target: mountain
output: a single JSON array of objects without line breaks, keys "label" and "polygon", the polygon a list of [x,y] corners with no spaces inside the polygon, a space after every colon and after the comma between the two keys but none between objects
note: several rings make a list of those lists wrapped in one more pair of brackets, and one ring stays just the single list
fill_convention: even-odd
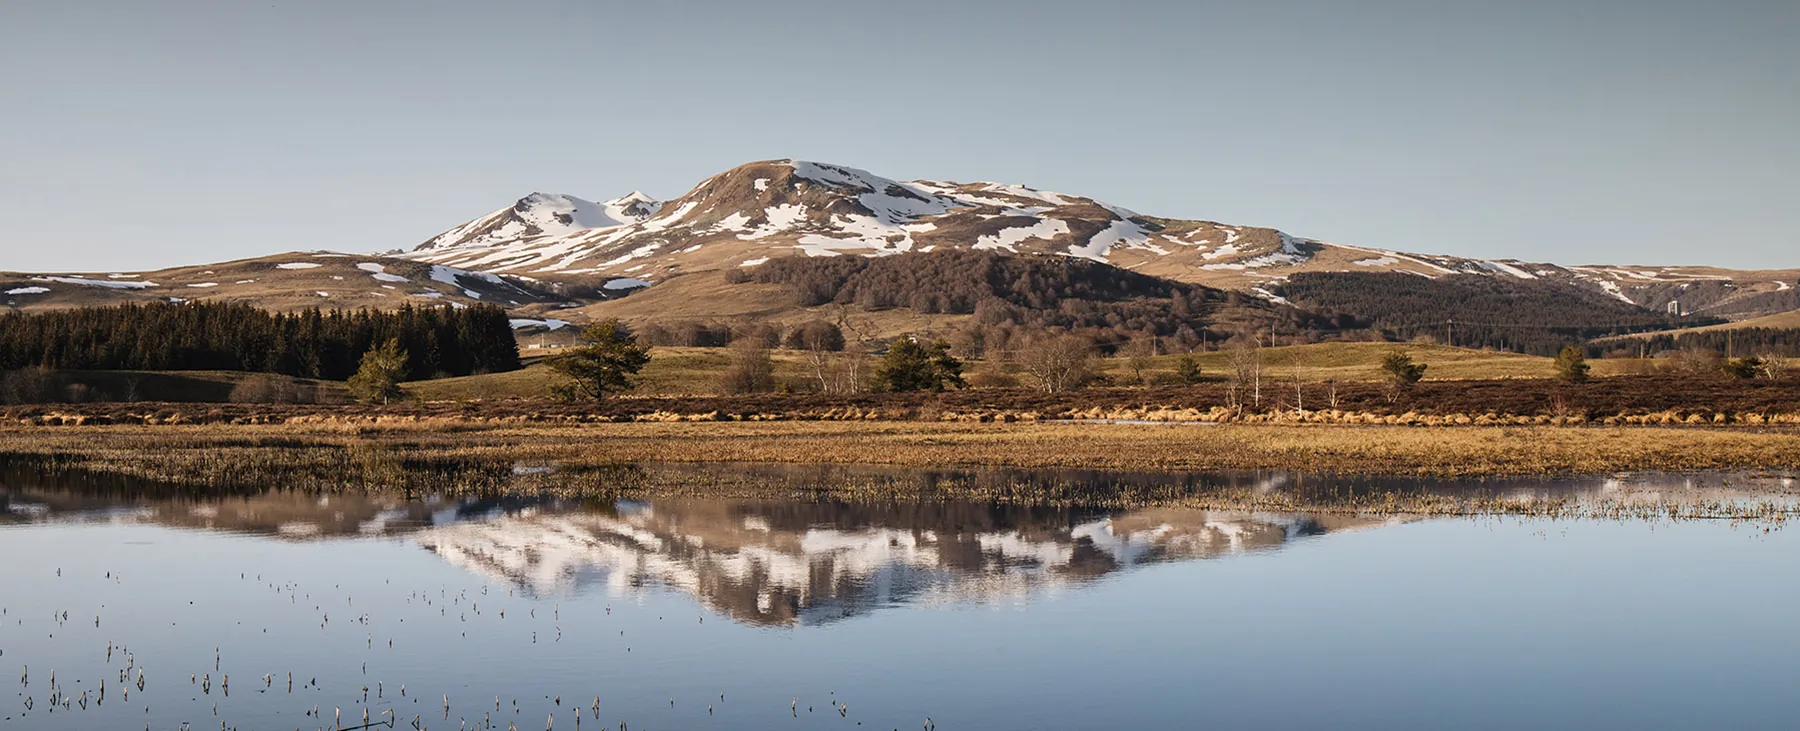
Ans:
[{"label": "mountain", "polygon": [[1087,197],[1003,184],[890,179],[850,167],[795,160],[771,160],[743,165],[705,180],[677,199],[659,203],[639,193],[599,204],[564,195],[532,194],[506,208],[447,231],[396,257],[549,281],[573,277],[626,277],[655,284],[686,273],[753,267],[777,257],[883,256],[954,249],[1079,257],[1174,280],[1244,291],[1278,302],[1275,287],[1302,272],[1406,273],[1432,279],[1464,275],[1550,282],[1597,293],[1650,309],[1743,318],[1791,309],[1800,270],[1736,271],[1705,267],[1578,266],[1420,254],[1339,244],[1292,235],[1277,229],[1151,216]]},{"label": "mountain", "polygon": [[[885,338],[906,332],[1002,327],[1025,333],[1051,328],[1083,329],[1109,343],[1146,333],[1207,341],[1250,330],[1293,338],[1340,337],[1373,325],[1393,337],[1445,334],[1459,343],[1534,351],[1586,338],[1739,320],[1800,309],[1800,270],[1738,271],[1705,267],[1577,266],[1419,254],[1333,243],[1263,227],[1147,215],[1093,198],[1001,183],[890,179],[845,166],[794,160],[752,162],[710,177],[667,202],[639,192],[600,202],[538,191],[405,250],[378,255],[301,252],[148,272],[0,273],[0,306],[27,310],[152,301],[237,301],[272,309],[394,307],[402,303],[500,304],[525,328],[552,329],[565,323],[615,316],[639,325],[790,328],[819,319],[838,320],[854,309],[864,338]],[[1102,270],[1113,268],[1156,281],[1121,279]]]},{"label": "mountain", "polygon": [[659,209],[661,205],[642,193],[635,191],[627,196],[598,204],[568,195],[534,193],[521,199],[511,207],[480,218],[444,233],[421,245],[419,249],[449,249],[457,247],[478,247],[503,246],[518,240],[561,236],[599,229],[609,229],[644,221]]},{"label": "mountain", "polygon": [[272,310],[287,311],[316,307],[327,309],[391,308],[403,303],[469,305],[480,301],[509,308],[562,304],[568,300],[549,289],[510,277],[411,260],[324,252],[296,252],[244,260],[135,273],[104,272],[66,273],[0,273],[0,306],[28,310],[144,302],[212,301],[247,302]]}]

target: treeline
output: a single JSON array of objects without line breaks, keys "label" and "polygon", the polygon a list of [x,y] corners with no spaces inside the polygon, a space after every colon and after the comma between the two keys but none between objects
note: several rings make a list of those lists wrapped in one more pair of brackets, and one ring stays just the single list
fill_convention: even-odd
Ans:
[{"label": "treeline", "polygon": [[506,311],[494,306],[416,308],[409,305],[393,311],[321,311],[315,308],[294,313],[273,313],[240,303],[155,303],[31,313],[11,312],[0,316],[0,370],[39,367],[60,370],[229,370],[273,373],[341,381],[356,372],[360,358],[372,345],[396,338],[408,353],[407,372],[414,379],[518,369],[517,347]]},{"label": "treeline", "polygon": [[1216,342],[1248,329],[1288,334],[1333,332],[1361,327],[1355,317],[1322,317],[1298,308],[1277,307],[1242,294],[1168,280],[1074,257],[1002,255],[988,252],[949,251],[882,257],[783,258],[729,273],[730,281],[782,285],[791,291],[798,306],[809,307],[831,304],[854,305],[870,312],[901,307],[928,314],[973,314],[975,327],[991,338],[1009,331],[1062,330],[1080,332],[1101,343],[1122,343],[1138,337],[1157,336],[1191,347],[1208,340]]},{"label": "treeline", "polygon": [[1717,320],[1659,314],[1597,292],[1591,292],[1553,282],[1473,275],[1450,275],[1433,279],[1405,273],[1296,273],[1274,291],[1300,306],[1327,313],[1352,313],[1398,340],[1428,336],[1444,344],[1473,348],[1487,348],[1545,356],[1555,356],[1562,347],[1602,337],[1711,323]]},{"label": "treeline", "polygon": [[1754,356],[1791,358],[1800,356],[1800,329],[1754,328],[1744,328],[1642,336],[1631,340],[1595,344],[1589,348],[1590,354],[1601,355],[1611,349],[1626,348],[1636,350],[1641,343],[1642,350],[1651,353],[1670,351],[1699,351],[1734,357]]},{"label": "treeline", "polygon": [[839,325],[823,320],[813,320],[785,327],[764,323],[735,323],[690,321],[668,322],[649,322],[632,327],[632,332],[644,345],[690,347],[721,347],[748,341],[770,348],[783,347],[798,350],[844,350],[846,337]]}]

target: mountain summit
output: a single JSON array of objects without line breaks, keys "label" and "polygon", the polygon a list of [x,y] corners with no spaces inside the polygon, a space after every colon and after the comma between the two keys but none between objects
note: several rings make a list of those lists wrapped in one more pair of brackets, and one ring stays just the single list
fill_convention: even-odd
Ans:
[{"label": "mountain summit", "polygon": [[997,183],[960,183],[924,180],[899,181],[845,166],[794,160],[749,163],[712,177],[677,199],[659,204],[637,195],[597,206],[573,197],[538,194],[430,239],[405,257],[532,276],[600,274],[654,277],[680,272],[754,265],[775,256],[881,256],[952,248],[1075,256],[1172,275],[1184,270],[1221,273],[1299,263],[1309,257],[1310,243],[1269,229],[1150,217],[1090,198]]},{"label": "mountain summit", "polygon": [[1294,236],[1276,229],[1146,215],[1088,197],[991,182],[900,181],[842,165],[785,159],[753,162],[710,177],[676,199],[660,203],[639,192],[598,205],[572,196],[534,193],[505,208],[452,229],[399,256],[462,268],[551,280],[572,277],[628,277],[652,283],[683,273],[751,267],[780,256],[883,256],[954,249],[1085,258],[1175,280],[1238,289],[1274,300],[1274,287],[1301,272],[1405,273],[1430,278],[1461,274],[1561,282],[1646,307],[1687,307],[1684,296],[1715,303],[1784,290],[1792,272],[1734,272],[1702,267],[1573,266],[1410,253],[1345,245]]}]

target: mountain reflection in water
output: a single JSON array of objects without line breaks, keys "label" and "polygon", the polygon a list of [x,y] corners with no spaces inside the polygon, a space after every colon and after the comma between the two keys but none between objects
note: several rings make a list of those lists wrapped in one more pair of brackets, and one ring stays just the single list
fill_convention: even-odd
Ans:
[{"label": "mountain reflection in water", "polygon": [[[596,591],[625,594],[662,586],[692,595],[717,612],[747,623],[774,626],[821,624],[903,603],[969,603],[1001,601],[1058,590],[1139,566],[1277,549],[1310,536],[1407,522],[1414,518],[1344,514],[1302,514],[1162,507],[1112,510],[941,500],[875,502],[677,499],[585,501],[515,498],[452,501],[348,494],[326,496],[280,491],[218,496],[139,486],[124,478],[53,478],[12,469],[0,474],[0,523],[124,521],[297,540],[393,536],[416,544],[458,567],[540,597]],[[1621,490],[1618,480],[1591,480],[1577,483],[1484,483],[1480,489],[1496,492],[1603,494]],[[1283,475],[1205,477],[1260,490],[1296,489],[1303,480]],[[1328,489],[1472,489],[1466,485],[1364,480],[1324,486]],[[1079,474],[1076,479],[1195,481],[1197,476]],[[1661,495],[1655,480],[1630,486],[1645,495]]]},{"label": "mountain reflection in water", "polygon": [[1111,513],[967,503],[883,504],[730,502],[694,500],[660,500],[653,503],[620,502],[610,511],[569,512],[529,511],[492,520],[436,526],[416,532],[411,538],[454,564],[542,594],[576,592],[599,586],[623,592],[653,583],[690,593],[720,612],[743,621],[769,625],[818,624],[900,603],[963,603],[1026,596],[1154,562],[1203,558],[1280,546],[1303,536],[1385,523],[1388,519],[1160,509]]}]

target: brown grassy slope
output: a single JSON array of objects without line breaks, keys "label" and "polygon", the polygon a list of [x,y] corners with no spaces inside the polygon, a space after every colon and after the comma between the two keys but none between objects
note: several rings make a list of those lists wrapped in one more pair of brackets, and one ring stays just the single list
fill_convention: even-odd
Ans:
[{"label": "brown grassy slope", "polygon": [[[1465,379],[1548,378],[1554,376],[1553,359],[1513,353],[1410,343],[1366,342],[1330,342],[1310,345],[1265,348],[1259,351],[1265,377],[1277,380],[1299,379],[1306,382],[1383,380],[1382,360],[1392,353],[1403,353],[1428,366],[1426,380]],[[1232,353],[1226,350],[1192,354],[1201,363],[1204,373],[1221,377],[1231,371]],[[1618,375],[1633,372],[1636,367],[1635,361],[1623,360],[1590,360],[1594,376]],[[1116,376],[1127,375],[1129,362],[1116,357],[1105,361],[1105,367]],[[1173,373],[1178,355],[1153,358],[1154,369]]]},{"label": "brown grassy slope", "polygon": [[[559,310],[552,316],[581,321],[617,318],[630,323],[654,322],[668,324],[684,321],[710,321],[790,326],[813,320],[835,321],[839,310],[831,306],[806,308],[794,304],[794,296],[785,286],[753,283],[732,284],[725,281],[723,271],[709,271],[676,276],[624,298],[591,304],[577,309]],[[970,319],[970,315],[923,314],[910,309],[900,308],[871,312],[850,308],[859,325],[866,323],[872,337],[890,339],[903,333],[947,330]]]},{"label": "brown grassy slope", "polygon": [[1800,328],[1800,309],[1750,319],[1707,326],[1659,331],[1594,340],[1598,344],[1620,344],[1649,337],[1662,335],[1679,336],[1684,334],[1756,328],[1779,329],[1787,329]]}]

